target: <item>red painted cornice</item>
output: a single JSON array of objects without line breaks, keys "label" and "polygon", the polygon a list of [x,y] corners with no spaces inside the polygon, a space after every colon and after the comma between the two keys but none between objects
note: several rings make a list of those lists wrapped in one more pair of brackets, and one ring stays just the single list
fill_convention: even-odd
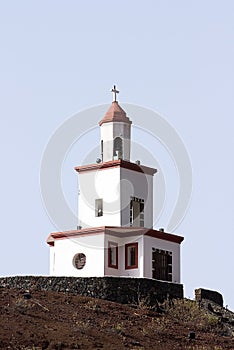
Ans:
[{"label": "red painted cornice", "polygon": [[141,236],[142,235],[148,236],[162,240],[176,243],[181,244],[184,239],[184,237],[169,233],[163,232],[157,230],[144,228],[132,227],[108,226],[102,226],[100,227],[94,227],[86,228],[79,230],[73,230],[61,232],[54,232],[49,235],[47,242],[49,245],[53,246],[56,239],[64,239],[68,238],[85,236],[90,235],[103,234],[107,234],[122,237],[126,234],[137,235]]},{"label": "red painted cornice", "polygon": [[150,175],[154,175],[157,171],[157,169],[149,167],[143,165],[139,165],[135,163],[129,162],[121,159],[119,160],[115,160],[101,163],[97,164],[91,164],[79,166],[75,167],[75,170],[80,173],[82,172],[93,171],[97,171],[104,170],[109,168],[118,167],[143,173]]}]

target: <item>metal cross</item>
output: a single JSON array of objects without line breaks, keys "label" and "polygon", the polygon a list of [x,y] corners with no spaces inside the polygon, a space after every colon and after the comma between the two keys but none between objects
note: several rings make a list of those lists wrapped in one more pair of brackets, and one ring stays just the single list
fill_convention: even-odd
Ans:
[{"label": "metal cross", "polygon": [[116,89],[116,85],[115,84],[111,91],[113,94],[113,102],[117,102],[117,98],[116,100],[117,96],[117,94],[120,92]]}]

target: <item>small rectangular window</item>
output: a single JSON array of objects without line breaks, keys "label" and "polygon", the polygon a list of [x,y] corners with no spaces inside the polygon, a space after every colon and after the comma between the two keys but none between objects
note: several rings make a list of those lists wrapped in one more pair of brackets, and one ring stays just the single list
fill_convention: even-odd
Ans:
[{"label": "small rectangular window", "polygon": [[101,160],[103,163],[103,140],[101,140]]},{"label": "small rectangular window", "polygon": [[118,244],[115,242],[108,242],[108,267],[109,267],[113,268],[118,269]]},{"label": "small rectangular window", "polygon": [[103,216],[103,199],[96,199],[95,202],[95,215],[96,217]]},{"label": "small rectangular window", "polygon": [[126,244],[125,247],[125,269],[131,269],[138,268],[138,243],[132,243],[130,244]]},{"label": "small rectangular window", "polygon": [[140,227],[144,227],[144,199],[137,198],[135,197],[131,197],[130,202],[130,226]]}]

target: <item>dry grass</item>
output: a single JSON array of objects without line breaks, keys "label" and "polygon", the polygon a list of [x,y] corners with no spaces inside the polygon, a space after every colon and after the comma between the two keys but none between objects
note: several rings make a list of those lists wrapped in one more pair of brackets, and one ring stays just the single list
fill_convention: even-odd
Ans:
[{"label": "dry grass", "polygon": [[163,305],[166,313],[169,314],[173,321],[177,321],[180,323],[182,323],[189,328],[193,327],[197,330],[202,331],[216,331],[220,330],[220,322],[218,317],[212,314],[208,311],[204,309],[200,309],[198,304],[194,301],[187,299],[178,299],[173,301],[171,305],[166,301]]},{"label": "dry grass", "polygon": [[29,300],[25,299],[22,297],[18,297],[15,301],[14,303],[17,310],[19,312],[22,314],[23,314],[27,311],[33,309],[35,307],[35,303],[34,303]]}]

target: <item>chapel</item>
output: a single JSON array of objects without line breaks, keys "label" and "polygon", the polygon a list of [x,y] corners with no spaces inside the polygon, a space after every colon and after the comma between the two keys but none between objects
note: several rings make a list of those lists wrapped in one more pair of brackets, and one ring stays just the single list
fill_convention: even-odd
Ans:
[{"label": "chapel", "polygon": [[100,155],[95,163],[74,167],[79,177],[78,214],[77,229],[63,232],[54,232],[49,235],[47,242],[50,248],[50,275],[55,276],[97,277],[110,276],[144,278],[154,279],[176,283],[180,283],[180,247],[183,237],[153,227],[153,193],[154,177],[157,177],[157,170],[149,166],[143,165],[144,160],[131,162],[131,130],[132,122],[117,100],[118,91],[114,85],[113,91],[113,101],[106,113],[100,120]]}]

